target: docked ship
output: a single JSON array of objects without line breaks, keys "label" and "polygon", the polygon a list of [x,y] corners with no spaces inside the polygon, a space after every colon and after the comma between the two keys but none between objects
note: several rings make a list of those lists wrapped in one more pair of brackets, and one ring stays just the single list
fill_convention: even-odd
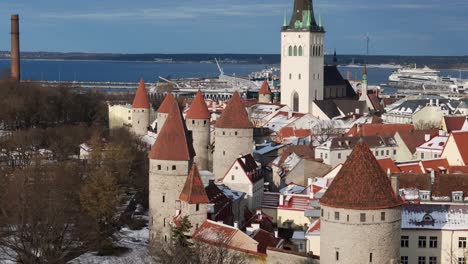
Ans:
[{"label": "docked ship", "polygon": [[389,85],[399,88],[408,89],[419,89],[427,91],[455,93],[465,93],[468,89],[468,80],[462,80],[461,78],[457,78],[446,76],[440,76],[440,71],[432,69],[426,66],[422,68],[417,68],[415,64],[415,67],[398,69],[389,76]]}]

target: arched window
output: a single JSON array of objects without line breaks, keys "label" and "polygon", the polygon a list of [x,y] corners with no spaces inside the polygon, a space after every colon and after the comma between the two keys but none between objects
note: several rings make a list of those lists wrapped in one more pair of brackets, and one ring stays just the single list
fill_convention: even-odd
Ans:
[{"label": "arched window", "polygon": [[303,51],[302,46],[299,46],[299,56],[303,56]]},{"label": "arched window", "polygon": [[298,74],[298,79],[301,80],[301,74]]},{"label": "arched window", "polygon": [[292,46],[289,46],[288,53],[289,56],[292,56],[293,54]]},{"label": "arched window", "polygon": [[290,72],[289,77],[290,81],[292,78],[292,74]]},{"label": "arched window", "polygon": [[297,92],[294,92],[293,95],[293,111],[298,112],[299,110],[299,97]]},{"label": "arched window", "polygon": [[313,48],[313,56],[316,56],[317,54],[317,50],[315,45]]},{"label": "arched window", "polygon": [[318,56],[321,56],[321,46],[319,46],[318,49]]},{"label": "arched window", "polygon": [[294,56],[297,56],[297,46],[294,46]]}]

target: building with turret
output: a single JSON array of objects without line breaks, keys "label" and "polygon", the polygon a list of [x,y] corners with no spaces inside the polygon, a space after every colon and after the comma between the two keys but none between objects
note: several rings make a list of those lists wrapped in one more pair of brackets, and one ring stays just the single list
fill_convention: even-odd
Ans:
[{"label": "building with turret", "polygon": [[209,170],[209,159],[210,131],[210,122],[211,116],[208,109],[202,94],[200,90],[196,94],[195,98],[191,104],[189,109],[186,114],[186,122],[188,130],[192,131],[193,144],[196,154],[194,161],[197,165],[200,170]]},{"label": "building with turret", "polygon": [[169,92],[165,97],[165,98],[158,109],[157,112],[156,118],[157,122],[156,132],[159,133],[159,132],[162,128],[168,116],[168,114],[174,102],[176,102],[176,101],[172,93]]},{"label": "building with turret", "polygon": [[403,202],[397,194],[399,187],[399,179],[396,175],[390,179],[381,168],[366,143],[359,141],[353,151],[337,175],[320,201],[321,208],[320,227],[320,263],[343,263],[352,264],[373,263],[386,264],[397,263],[400,259],[401,209]]},{"label": "building with turret", "polygon": [[131,120],[132,126],[132,132],[139,136],[143,136],[147,134],[150,120],[150,105],[148,96],[144,81],[145,80],[141,79],[137,90],[134,99],[132,106],[133,107]]},{"label": "building with turret", "polygon": [[320,21],[317,23],[314,12],[312,0],[295,0],[293,14],[288,24],[286,17],[281,32],[281,103],[287,105],[296,112],[308,113],[312,113],[312,102],[316,100],[324,100],[324,43],[325,31]]},{"label": "building with turret", "polygon": [[207,218],[208,210],[208,205],[210,202],[199,174],[199,171],[196,164],[193,164],[190,173],[187,178],[184,186],[180,194],[179,199],[181,203],[181,208],[173,223],[177,223],[177,219],[181,217],[187,216],[192,226],[190,231],[190,235],[197,229],[198,229]]},{"label": "building with turret", "polygon": [[272,93],[267,81],[268,80],[265,80],[262,85],[260,90],[259,91],[259,97],[258,99],[259,103],[271,103],[272,101]]},{"label": "building with turret", "polygon": [[238,157],[251,153],[253,149],[253,126],[250,120],[247,112],[241,100],[239,93],[235,91],[232,98],[228,103],[222,114],[215,124],[215,147],[213,161],[213,172],[216,179],[221,179],[233,163]]},{"label": "building with turret", "polygon": [[171,105],[168,105],[169,109],[166,121],[160,130],[157,139],[150,152],[149,157],[150,161],[149,168],[149,203],[150,225],[150,238],[152,243],[163,243],[169,241],[171,234],[171,224],[177,211],[182,209],[179,197],[187,181],[187,177],[191,168],[195,154],[181,113],[177,104],[174,100]]}]

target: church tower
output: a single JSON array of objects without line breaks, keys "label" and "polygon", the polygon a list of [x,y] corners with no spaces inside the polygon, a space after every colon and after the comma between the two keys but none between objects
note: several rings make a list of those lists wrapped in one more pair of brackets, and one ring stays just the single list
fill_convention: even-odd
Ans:
[{"label": "church tower", "polygon": [[215,148],[213,160],[213,172],[216,180],[224,177],[230,167],[239,156],[252,153],[253,147],[253,126],[249,119],[248,114],[241,100],[239,93],[235,91],[232,97],[223,111],[221,117],[216,121],[215,128]]},{"label": "church tower", "polygon": [[199,90],[196,95],[187,112],[186,117],[186,122],[188,130],[192,131],[193,144],[196,154],[194,161],[198,166],[200,170],[209,170],[209,156],[210,134],[210,122],[211,116],[209,112],[201,91]]},{"label": "church tower", "polygon": [[320,263],[341,263],[354,264],[371,263],[388,264],[397,263],[400,259],[401,209],[403,202],[397,194],[398,184],[398,178],[394,176],[390,179],[381,168],[366,143],[360,140],[356,145],[350,155],[324,195],[320,200],[321,209],[320,228]]},{"label": "church tower", "polygon": [[171,235],[171,224],[176,214],[177,210],[181,211],[181,203],[179,198],[187,179],[195,154],[179,108],[175,100],[170,107],[166,121],[159,133],[155,143],[152,148],[149,155],[150,162],[149,167],[149,202],[150,224],[150,235],[151,243],[166,243],[170,241]]},{"label": "church tower", "polygon": [[176,102],[174,97],[172,93],[170,91],[165,97],[163,101],[157,111],[157,118],[156,116],[157,124],[157,128],[156,132],[159,133],[163,126],[168,116],[168,114],[174,102]]},{"label": "church tower", "polygon": [[325,32],[321,22],[317,23],[315,18],[312,0],[295,0],[293,13],[289,24],[285,18],[281,33],[281,103],[287,105],[295,111],[306,113],[311,113],[313,101],[318,100],[323,100],[324,96],[324,40]]},{"label": "church tower", "polygon": [[149,125],[150,113],[150,105],[145,84],[143,79],[141,79],[137,90],[134,99],[132,106],[132,130],[135,134],[139,136],[143,136],[147,134]]}]

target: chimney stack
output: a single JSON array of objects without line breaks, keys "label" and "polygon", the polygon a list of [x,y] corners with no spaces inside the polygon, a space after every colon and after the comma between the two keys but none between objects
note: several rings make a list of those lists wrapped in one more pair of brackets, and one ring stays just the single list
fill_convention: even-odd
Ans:
[{"label": "chimney stack", "polygon": [[13,14],[15,15],[11,15],[11,79],[15,81],[20,81],[20,53],[19,32],[19,18],[18,14]]}]

